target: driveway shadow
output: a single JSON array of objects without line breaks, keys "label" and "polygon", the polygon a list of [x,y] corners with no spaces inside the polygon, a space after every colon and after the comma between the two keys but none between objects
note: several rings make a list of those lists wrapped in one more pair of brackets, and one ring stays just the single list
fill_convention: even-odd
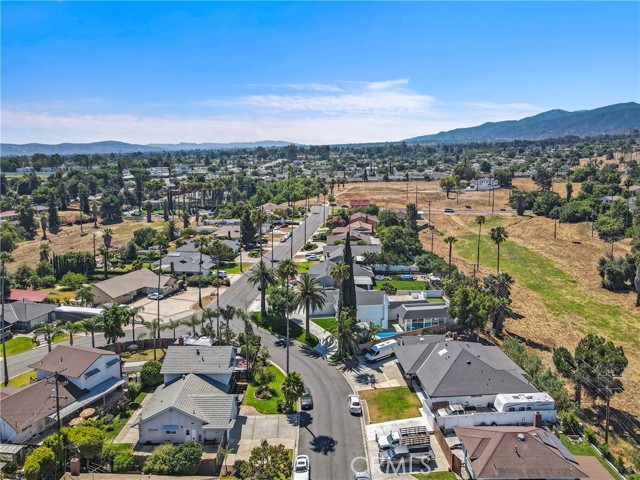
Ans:
[{"label": "driveway shadow", "polygon": [[292,426],[296,426],[300,428],[306,428],[313,422],[313,418],[309,412],[305,411],[302,411],[296,414],[287,415],[287,420]]},{"label": "driveway shadow", "polygon": [[319,453],[326,455],[335,451],[335,448],[338,443],[335,439],[326,435],[320,435],[318,436],[314,436],[310,443],[313,451]]},{"label": "driveway shadow", "polygon": [[228,447],[232,449],[236,453],[241,436],[243,427],[247,424],[247,417],[245,416],[238,415],[235,420],[235,423],[229,435],[228,443]]}]

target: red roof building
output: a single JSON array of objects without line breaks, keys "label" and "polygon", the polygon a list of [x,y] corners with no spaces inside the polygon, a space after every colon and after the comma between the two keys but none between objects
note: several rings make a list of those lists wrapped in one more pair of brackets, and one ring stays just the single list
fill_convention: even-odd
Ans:
[{"label": "red roof building", "polygon": [[33,302],[39,303],[43,302],[45,298],[49,295],[48,291],[25,290],[19,289],[11,289],[8,301],[21,301],[25,300]]},{"label": "red roof building", "polygon": [[350,207],[353,208],[364,208],[369,207],[371,202],[368,200],[351,200],[350,203]]}]

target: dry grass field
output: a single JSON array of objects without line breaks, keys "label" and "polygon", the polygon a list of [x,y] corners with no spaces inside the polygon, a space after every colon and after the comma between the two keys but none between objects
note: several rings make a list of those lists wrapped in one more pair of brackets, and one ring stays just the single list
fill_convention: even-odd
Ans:
[{"label": "dry grass field", "polygon": [[[554,221],[541,217],[509,215],[487,215],[481,242],[481,275],[495,272],[497,250],[486,234],[493,226],[502,225],[507,229],[510,238],[501,247],[501,270],[510,273],[516,281],[512,293],[514,311],[522,318],[507,320],[506,333],[519,337],[544,358],[545,364],[552,366],[552,348],[564,345],[572,350],[585,334],[592,332],[602,335],[624,347],[629,364],[623,377],[626,391],[613,397],[611,403],[619,425],[614,425],[619,432],[629,429],[640,436],[640,408],[637,401],[640,392],[640,309],[634,308],[635,292],[614,293],[601,288],[596,260],[612,247],[598,238],[597,231],[592,237],[590,224],[557,224],[557,238],[553,239]],[[434,251],[444,258],[448,258],[448,247],[442,239],[451,234],[457,238],[453,251],[453,262],[464,271],[471,275],[476,258],[478,229],[474,215],[431,213],[436,230]],[[406,183],[349,184],[337,196],[339,205],[351,199],[364,198],[384,207],[403,208],[407,203]],[[426,211],[425,200],[432,200],[432,209],[452,208],[457,212],[465,211],[467,204],[474,210],[486,210],[488,206],[488,192],[463,192],[457,205],[454,193],[448,200],[443,192],[438,192],[437,182],[418,182],[418,207]],[[509,209],[507,189],[495,193],[495,209]],[[532,190],[536,187],[530,179],[516,179],[514,185],[524,190]],[[630,251],[629,239],[613,245],[616,255]],[[431,249],[431,235],[423,230],[421,240],[426,249]],[[559,182],[554,185],[555,192],[565,194],[564,184]],[[415,182],[410,187],[409,201],[415,201]],[[591,410],[594,416],[602,412],[600,405]],[[574,196],[581,186],[574,183]],[[630,447],[626,444],[620,447],[628,452]]]}]

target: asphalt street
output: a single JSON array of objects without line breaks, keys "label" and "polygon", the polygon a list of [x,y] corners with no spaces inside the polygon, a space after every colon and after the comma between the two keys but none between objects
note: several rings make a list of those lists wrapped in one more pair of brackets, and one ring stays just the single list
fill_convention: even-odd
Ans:
[{"label": "asphalt street", "polygon": [[[294,341],[289,349],[290,359],[290,370],[300,373],[314,398],[314,409],[300,414],[300,421],[298,453],[309,455],[313,478],[318,480],[331,479],[353,479],[353,470],[363,470],[366,466],[361,418],[350,415],[347,409],[347,396],[353,392],[342,373],[311,349]],[[220,296],[220,306],[232,305],[241,308],[246,308],[257,298],[259,291],[248,283],[247,276],[243,275]],[[8,361],[10,376],[14,376],[29,370],[28,365],[35,363],[49,351],[45,346],[10,357]],[[306,241],[304,237],[304,226],[300,225],[286,243],[281,243],[273,249],[273,259],[278,260],[289,258],[293,241],[293,253],[297,252]],[[262,339],[262,344],[268,346],[272,360],[285,370],[286,364],[286,349],[276,337],[268,333],[256,330]],[[314,207],[307,219],[306,233],[308,238],[323,224],[324,215],[323,207]],[[74,339],[76,345],[91,346],[91,336]],[[240,321],[234,320],[231,325],[235,332],[243,332],[244,326]],[[96,333],[96,346],[104,345],[104,336]],[[191,330],[187,327],[180,327],[177,334],[186,334]],[[127,328],[125,340],[132,340],[131,329]],[[264,258],[268,261],[272,258],[270,253]],[[145,327],[137,326],[135,330],[140,331]],[[215,301],[209,306],[216,307]]]}]

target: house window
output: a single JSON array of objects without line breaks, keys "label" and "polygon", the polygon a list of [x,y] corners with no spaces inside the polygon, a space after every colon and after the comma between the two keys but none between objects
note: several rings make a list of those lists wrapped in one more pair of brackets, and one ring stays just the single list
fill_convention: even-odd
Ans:
[{"label": "house window", "polygon": [[178,429],[177,425],[164,425],[163,428],[165,435],[176,435],[177,433],[177,429]]},{"label": "house window", "polygon": [[191,435],[190,434],[190,430],[188,429],[186,429],[185,434],[187,436]]}]

